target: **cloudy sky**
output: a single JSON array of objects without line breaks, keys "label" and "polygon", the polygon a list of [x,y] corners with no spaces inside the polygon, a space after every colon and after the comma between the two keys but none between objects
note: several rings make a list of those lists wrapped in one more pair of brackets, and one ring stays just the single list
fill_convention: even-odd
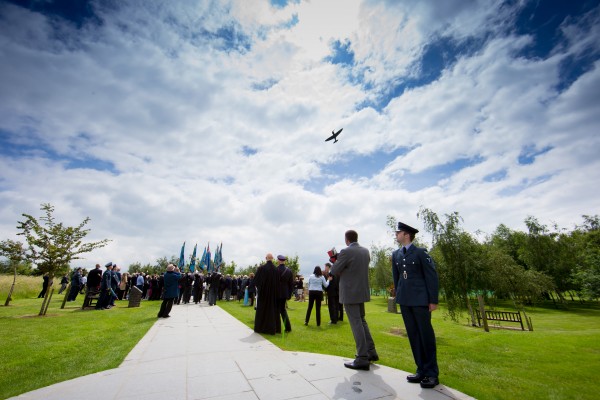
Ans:
[{"label": "cloudy sky", "polygon": [[[152,262],[163,256],[177,255],[184,240],[188,257],[193,247],[222,244],[225,261],[244,266],[260,262],[266,252],[299,256],[304,274],[327,261],[326,252],[330,247],[344,248],[343,233],[356,228],[362,245],[393,245],[385,217],[390,215],[423,230],[416,213],[422,205],[442,215],[456,211],[463,217],[465,230],[492,233],[500,223],[525,231],[524,219],[531,214],[543,223],[571,229],[582,221],[581,216],[600,214],[600,1],[393,0],[335,0],[93,1],[0,1],[0,239],[17,239],[16,223],[24,212],[40,217],[40,203],[51,203],[59,220],[75,226],[89,215],[90,240],[111,239],[111,244],[90,254],[78,264]],[[337,143],[324,141],[333,131],[343,128]]]}]

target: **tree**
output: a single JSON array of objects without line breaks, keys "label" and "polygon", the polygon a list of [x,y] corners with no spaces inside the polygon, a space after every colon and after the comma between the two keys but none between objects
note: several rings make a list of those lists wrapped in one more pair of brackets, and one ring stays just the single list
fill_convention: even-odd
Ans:
[{"label": "tree", "polygon": [[580,297],[591,300],[600,297],[600,220],[597,215],[592,217],[584,215],[584,225],[577,228],[573,234],[574,240],[578,242],[577,251],[579,255],[571,280],[575,286]]},{"label": "tree", "polygon": [[[106,239],[95,242],[84,243],[83,239],[88,235],[90,229],[83,229],[91,219],[87,216],[78,226],[72,227],[57,223],[53,215],[55,209],[51,204],[43,203],[40,209],[46,214],[38,219],[28,214],[22,214],[24,221],[19,221],[17,227],[21,231],[17,234],[24,236],[27,243],[25,258],[35,264],[41,273],[48,273],[50,281],[49,286],[52,285],[54,276],[66,274],[73,260],[81,259],[80,254],[87,253],[107,245],[110,240]],[[39,315],[45,315],[46,306],[50,291],[47,292]]]},{"label": "tree", "polygon": [[25,250],[22,243],[8,239],[7,240],[0,242],[0,256],[6,257],[8,261],[8,265],[13,267],[14,271],[13,282],[9,291],[5,304],[7,307],[12,299],[12,294],[16,283],[17,273],[18,267],[25,258]]},{"label": "tree", "polygon": [[469,234],[460,227],[462,219],[457,212],[445,215],[446,221],[442,222],[434,211],[422,207],[416,216],[423,219],[426,231],[432,234],[433,240],[433,248],[431,252],[436,264],[440,282],[447,303],[448,313],[454,321],[458,321],[462,309],[468,309],[473,325],[474,323],[474,315],[469,296],[470,293],[476,291],[482,287],[482,282],[485,281],[483,265],[481,257],[481,245]]},{"label": "tree", "polygon": [[391,257],[392,249],[388,247],[379,247],[372,245],[371,252],[372,277],[370,286],[378,291],[378,292],[383,291],[389,296],[390,294],[390,290],[394,285],[392,273]]}]

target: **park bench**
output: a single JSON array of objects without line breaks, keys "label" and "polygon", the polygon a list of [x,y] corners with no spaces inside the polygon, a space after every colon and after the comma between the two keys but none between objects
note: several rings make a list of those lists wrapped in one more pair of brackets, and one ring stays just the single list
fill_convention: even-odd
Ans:
[{"label": "park bench", "polygon": [[[522,316],[520,311],[515,312],[503,311],[485,310],[485,319],[488,321],[509,322],[521,324],[520,325],[521,330],[525,330]],[[476,309],[476,315],[478,323],[478,326],[482,326],[483,317],[480,310]],[[498,323],[497,327],[505,329],[519,329],[518,327],[502,326]],[[529,330],[532,330],[531,326],[529,321],[527,321]]]},{"label": "park bench", "polygon": [[95,307],[100,296],[100,290],[94,289],[90,289],[88,286],[86,289],[85,297],[83,302],[82,309],[84,309],[87,307]]}]

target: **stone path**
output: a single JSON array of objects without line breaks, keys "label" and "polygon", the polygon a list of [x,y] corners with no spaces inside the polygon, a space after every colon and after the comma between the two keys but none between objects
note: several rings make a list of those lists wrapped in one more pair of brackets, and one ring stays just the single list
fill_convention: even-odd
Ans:
[{"label": "stone path", "polygon": [[[13,398],[24,400],[66,400],[151,399],[164,400],[223,399],[234,400],[256,399],[267,400],[299,399],[308,400],[335,399],[412,399],[431,400],[470,399],[472,398],[441,384],[434,389],[423,389],[417,384],[411,384],[406,381],[407,372],[372,363],[371,371],[357,371],[344,368],[343,363],[351,360],[347,358],[309,353],[283,351],[218,307],[191,304],[174,306],[169,319],[159,319],[130,353],[118,368],[81,377],[29,392]],[[291,334],[301,334],[301,327],[297,327]]]}]

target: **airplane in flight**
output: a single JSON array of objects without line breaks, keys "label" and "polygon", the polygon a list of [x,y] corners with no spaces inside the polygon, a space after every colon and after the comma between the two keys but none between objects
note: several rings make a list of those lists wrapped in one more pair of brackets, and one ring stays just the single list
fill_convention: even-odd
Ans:
[{"label": "airplane in flight", "polygon": [[334,133],[334,131],[332,131],[332,135],[324,141],[329,141],[333,139],[334,139],[334,143],[336,143],[338,141],[337,136],[342,132],[343,128],[338,131]]}]

